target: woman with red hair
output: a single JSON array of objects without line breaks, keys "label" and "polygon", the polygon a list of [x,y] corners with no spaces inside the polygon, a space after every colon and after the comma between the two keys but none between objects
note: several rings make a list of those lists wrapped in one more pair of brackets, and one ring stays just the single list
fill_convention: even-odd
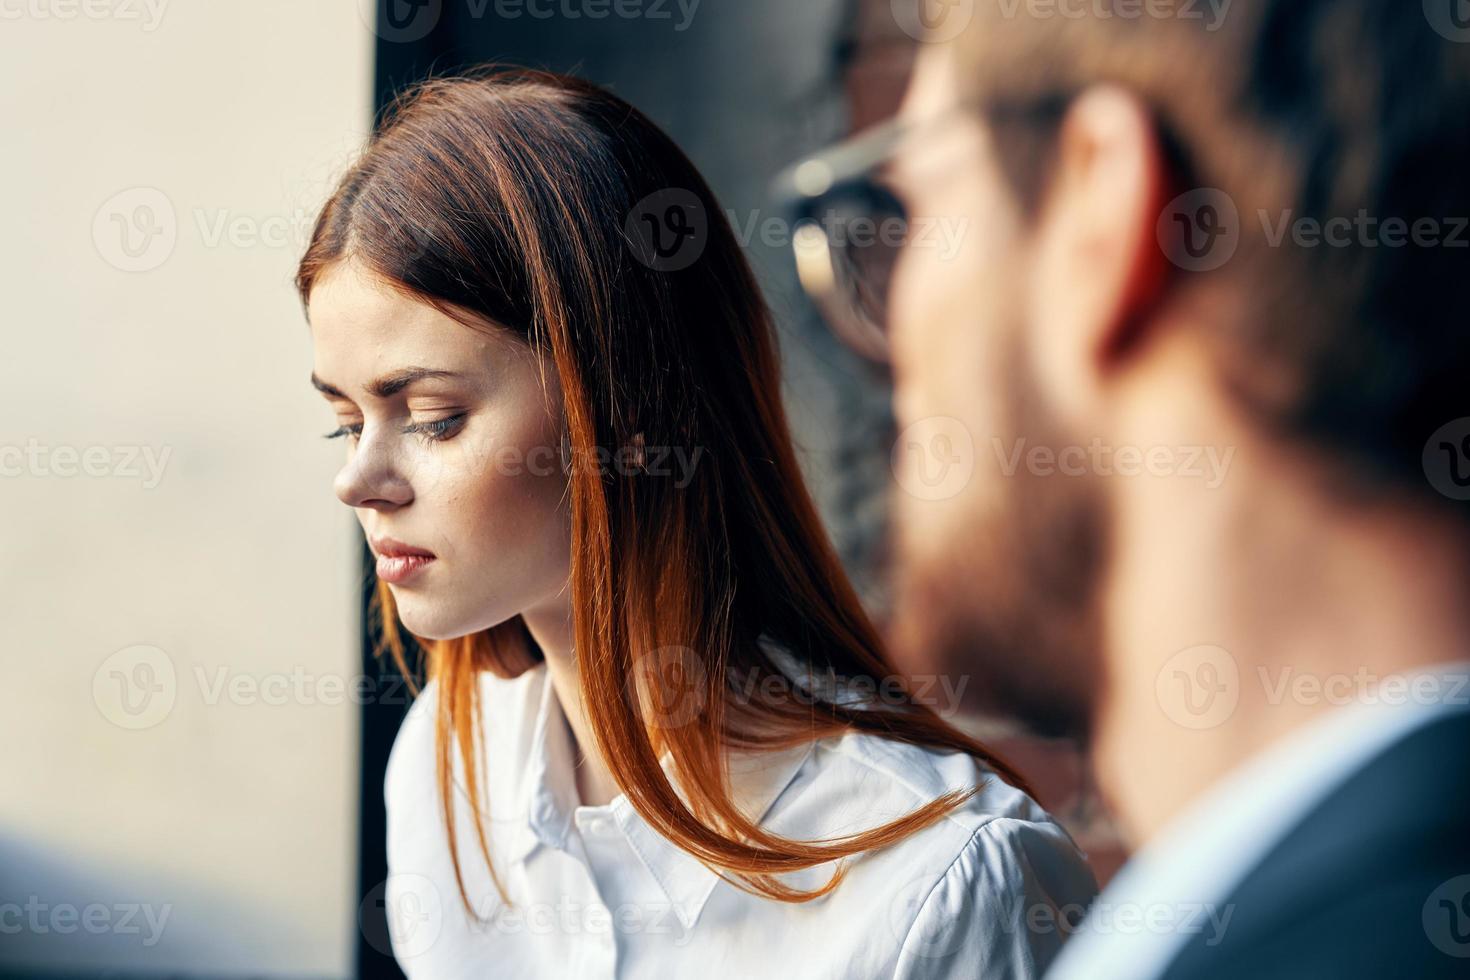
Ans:
[{"label": "woman with red hair", "polygon": [[355,512],[377,558],[377,602],[387,645],[407,673],[398,621],[425,649],[428,681],[397,737],[387,776],[390,926],[395,955],[411,977],[547,976],[1031,977],[1039,974],[1096,888],[1083,856],[1012,771],[896,674],[829,544],[799,472],[782,406],[773,323],[729,226],[696,169],[662,132],[628,104],[580,80],[498,69],[424,82],[403,95],[324,207],[296,276],[315,346],[313,382],[333,406],[348,451],[335,491]]}]

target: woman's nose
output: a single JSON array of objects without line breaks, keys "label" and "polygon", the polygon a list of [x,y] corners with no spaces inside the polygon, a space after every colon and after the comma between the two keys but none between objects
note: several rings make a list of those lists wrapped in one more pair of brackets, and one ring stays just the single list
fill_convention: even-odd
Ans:
[{"label": "woman's nose", "polygon": [[414,499],[409,469],[397,440],[393,439],[391,433],[371,432],[366,426],[356,448],[334,482],[334,490],[339,500],[350,507],[402,507]]}]

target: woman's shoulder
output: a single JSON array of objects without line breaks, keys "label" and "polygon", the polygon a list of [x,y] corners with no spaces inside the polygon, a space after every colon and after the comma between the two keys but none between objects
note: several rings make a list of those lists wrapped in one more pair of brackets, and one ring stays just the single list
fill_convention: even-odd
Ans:
[{"label": "woman's shoulder", "polygon": [[[863,896],[883,895],[886,914],[900,944],[900,976],[951,976],[939,965],[953,963],[959,975],[1031,975],[1051,959],[1098,890],[1086,856],[1066,830],[1034,799],[967,754],[916,746],[874,735],[852,733],[818,740],[795,784],[771,814],[773,829],[810,838],[860,831],[896,819],[953,790],[977,792],[939,821],[853,863],[844,886]],[[799,884],[816,884],[819,874]]]},{"label": "woman's shoulder", "polygon": [[[850,732],[817,740],[793,788],[778,801],[807,812],[803,822],[819,824],[821,835],[850,833],[897,818],[950,792],[976,792],[925,833],[912,835],[901,843],[911,850],[926,847],[956,858],[963,849],[1030,849],[1054,852],[1059,863],[1086,869],[1086,856],[1063,827],[1035,800],[978,759],[962,752],[918,745],[871,733]],[[767,653],[793,677],[803,676],[805,666],[782,647],[767,645]],[[827,690],[829,697],[862,699],[836,685]]]},{"label": "woman's shoulder", "polygon": [[875,734],[853,732],[816,741],[812,755],[813,787],[820,791],[862,795],[865,806],[898,807],[906,811],[952,791],[976,792],[947,818],[957,833],[967,836],[988,822],[1033,824],[1061,829],[1052,816],[1028,794],[1008,782],[984,762],[962,752],[916,745]]},{"label": "woman's shoulder", "polygon": [[1088,900],[1097,889],[1085,854],[1067,831],[1037,801],[977,759],[964,753],[919,746],[863,732],[818,739],[792,789],[771,813],[773,821],[787,825],[802,824],[809,837],[857,832],[902,816],[948,793],[975,791],[972,796],[933,825],[898,842],[889,849],[911,867],[949,876],[988,875],[994,888],[1006,890],[1020,877],[1040,876],[1045,886],[1071,901]]},{"label": "woman's shoulder", "polygon": [[[435,731],[441,685],[438,678],[430,678],[408,705],[394,739],[385,768],[384,797],[387,807],[421,801],[426,792],[437,791]],[[533,719],[538,706],[542,666],[538,666],[514,678],[502,678],[488,672],[481,672],[476,676],[480,716],[485,727],[481,737],[492,750],[513,732],[509,730],[512,722],[522,722],[515,727],[523,729]],[[454,759],[457,770],[463,764],[456,749]],[[485,724],[489,718],[497,719],[495,725]]]}]

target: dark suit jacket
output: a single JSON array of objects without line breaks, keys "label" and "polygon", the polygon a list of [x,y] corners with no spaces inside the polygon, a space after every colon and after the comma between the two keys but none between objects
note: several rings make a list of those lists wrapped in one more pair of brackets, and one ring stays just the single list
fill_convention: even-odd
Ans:
[{"label": "dark suit jacket", "polygon": [[1234,912],[1218,944],[1210,947],[1205,933],[1194,935],[1165,972],[1167,980],[1238,980],[1334,978],[1470,978],[1470,712],[1461,711],[1423,727],[1376,756],[1305,817],[1250,873],[1226,900]]}]

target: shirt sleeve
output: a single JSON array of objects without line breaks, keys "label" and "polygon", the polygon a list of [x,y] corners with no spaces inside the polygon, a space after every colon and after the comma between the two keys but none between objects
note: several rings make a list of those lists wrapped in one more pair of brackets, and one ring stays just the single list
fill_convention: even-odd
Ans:
[{"label": "shirt sleeve", "polygon": [[979,827],[941,878],[919,902],[917,912],[900,951],[894,980],[1029,980],[1042,977],[1072,928],[1082,917],[1098,888],[1084,857],[1060,825],[1000,817]]}]

